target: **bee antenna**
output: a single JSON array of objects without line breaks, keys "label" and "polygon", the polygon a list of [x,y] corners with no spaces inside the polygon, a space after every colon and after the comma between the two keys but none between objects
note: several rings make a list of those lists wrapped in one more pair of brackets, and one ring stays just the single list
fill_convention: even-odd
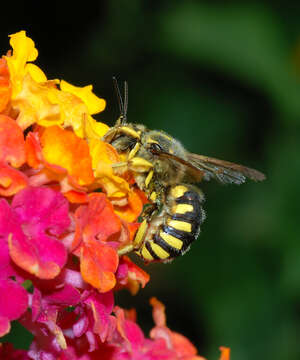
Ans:
[{"label": "bee antenna", "polygon": [[119,106],[120,114],[119,122],[122,123],[125,121],[126,121],[127,116],[128,102],[128,85],[126,81],[124,83],[124,102],[121,94],[120,89],[118,85],[118,82],[115,76],[112,78],[114,87],[117,97]]},{"label": "bee antenna", "polygon": [[123,114],[124,112],[124,108],[123,101],[118,84],[118,82],[115,76],[112,77],[112,78],[115,91],[117,96],[119,107],[120,113]]},{"label": "bee antenna", "polygon": [[124,83],[124,99],[123,114],[125,118],[127,118],[128,102],[128,84],[126,80]]}]

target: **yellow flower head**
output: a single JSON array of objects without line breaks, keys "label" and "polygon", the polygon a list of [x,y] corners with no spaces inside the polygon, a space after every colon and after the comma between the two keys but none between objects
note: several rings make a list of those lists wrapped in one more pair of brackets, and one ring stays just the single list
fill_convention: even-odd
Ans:
[{"label": "yellow flower head", "polygon": [[81,87],[77,87],[68,83],[63,80],[48,80],[43,71],[37,65],[29,63],[36,60],[38,52],[32,39],[26,36],[25,31],[21,31],[14,34],[10,35],[10,41],[13,51],[6,58],[9,70],[12,89],[11,103],[12,109],[18,113],[17,121],[20,127],[24,129],[35,123],[46,127],[56,125],[63,127],[72,127],[77,136],[91,138],[98,138],[104,135],[108,129],[107,125],[98,122],[90,116],[104,110],[105,106],[105,100],[97,97],[92,91],[92,85]]}]

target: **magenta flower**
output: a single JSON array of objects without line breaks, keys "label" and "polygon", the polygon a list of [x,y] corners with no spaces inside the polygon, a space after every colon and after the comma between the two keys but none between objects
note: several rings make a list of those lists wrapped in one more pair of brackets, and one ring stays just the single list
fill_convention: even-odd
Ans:
[{"label": "magenta flower", "polygon": [[6,252],[8,247],[11,260],[22,269],[42,279],[51,279],[58,275],[67,260],[67,252],[63,243],[59,240],[59,236],[66,230],[70,223],[68,212],[68,202],[61,194],[48,188],[31,188],[29,187],[20,191],[13,199],[11,206],[4,200],[0,200],[0,236],[2,257],[6,257],[6,269],[10,266]]},{"label": "magenta flower", "polygon": [[15,360],[30,360],[29,355],[28,357],[27,351],[18,349],[19,350],[14,349],[13,344],[7,343],[1,343],[0,346],[0,359]]},{"label": "magenta flower", "polygon": [[14,281],[9,279],[0,279],[0,284],[0,337],[10,332],[10,321],[18,319],[26,310],[28,305],[28,297],[27,292],[24,288]]},{"label": "magenta flower", "polygon": [[[93,290],[89,291],[84,291],[81,296],[79,291],[67,284],[63,289],[44,295],[36,289],[32,297],[32,315],[29,311],[20,319],[21,323],[36,337],[31,345],[29,354],[32,359],[45,359],[50,360],[55,359],[66,350],[68,354],[69,344],[75,344],[74,346],[79,349],[83,343],[87,346],[86,352],[94,353],[99,347],[99,345],[105,342],[111,334],[115,327],[115,319],[111,314],[114,303],[112,292],[101,294]],[[74,311],[67,311],[70,306],[74,307]]]},{"label": "magenta flower", "polygon": [[66,284],[64,287],[56,289],[53,292],[43,293],[36,288],[31,298],[31,312],[28,311],[20,320],[20,321],[31,333],[35,335],[35,339],[30,348],[29,355],[34,359],[39,359],[45,357],[45,359],[56,359],[61,351],[66,348],[66,342],[62,328],[60,326],[60,321],[69,306],[76,306],[80,301],[81,296],[79,291],[70,285]]}]

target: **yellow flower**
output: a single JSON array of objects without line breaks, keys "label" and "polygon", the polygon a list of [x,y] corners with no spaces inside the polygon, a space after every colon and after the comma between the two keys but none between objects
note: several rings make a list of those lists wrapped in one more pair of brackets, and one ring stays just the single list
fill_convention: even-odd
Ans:
[{"label": "yellow flower", "polygon": [[106,193],[108,197],[118,198],[122,198],[127,196],[130,191],[129,184],[125,179],[114,174],[112,164],[120,162],[119,156],[115,149],[109,144],[105,143],[98,139],[92,139],[89,144],[91,159],[92,157],[92,167],[93,167],[97,185],[101,187]]},{"label": "yellow flower", "polygon": [[99,122],[94,119],[90,116],[86,116],[84,120],[83,127],[84,137],[85,137],[90,140],[93,139],[98,139],[102,138],[109,129],[109,126],[101,122]]},{"label": "yellow flower", "polygon": [[70,84],[63,80],[60,81],[60,88],[59,101],[62,108],[63,117],[62,121],[65,127],[72,126],[77,136],[91,138],[100,138],[107,132],[109,128],[108,126],[93,119],[90,115],[98,113],[104,110],[106,104],[105,100],[97,97],[92,91],[92,85],[82,87],[78,87]]},{"label": "yellow flower", "polygon": [[60,85],[60,87],[62,91],[70,93],[77,96],[79,98],[85,103],[88,109],[88,113],[91,115],[96,114],[104,110],[106,103],[104,99],[99,98],[92,92],[93,88],[92,85],[81,87],[74,86],[63,80],[61,80]]},{"label": "yellow flower", "polygon": [[10,35],[10,44],[13,48],[13,52],[11,56],[6,56],[6,58],[10,74],[10,80],[12,84],[12,98],[13,100],[21,90],[24,77],[28,72],[32,74],[32,77],[38,81],[45,81],[46,77],[42,71],[36,65],[26,63],[36,60],[38,55],[38,51],[35,47],[33,40],[27,37],[25,31],[21,31],[14,34]]},{"label": "yellow flower", "polygon": [[61,117],[61,110],[57,102],[52,101],[53,96],[49,96],[52,92],[56,93],[58,91],[52,82],[38,83],[32,78],[30,74],[26,74],[23,80],[21,89],[11,102],[13,109],[18,111],[17,123],[23,130],[35,123],[46,126],[58,125],[62,124]]},{"label": "yellow flower", "polygon": [[35,123],[46,127],[56,125],[63,127],[72,127],[77,136],[91,138],[99,138],[103,136],[109,128],[106,124],[99,123],[90,116],[104,110],[105,106],[105,100],[97,97],[92,91],[92,85],[81,87],[77,87],[68,83],[63,80],[48,80],[43,71],[36,65],[28,62],[36,60],[38,52],[33,41],[26,35],[25,30],[11,35],[10,43],[13,49],[12,55],[6,56],[12,87],[12,93],[11,104],[12,108],[18,112],[17,122],[23,130]]}]

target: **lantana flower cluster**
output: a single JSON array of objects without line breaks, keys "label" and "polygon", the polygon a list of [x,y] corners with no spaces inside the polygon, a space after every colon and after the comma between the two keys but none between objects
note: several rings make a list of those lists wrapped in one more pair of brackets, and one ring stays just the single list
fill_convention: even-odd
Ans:
[{"label": "lantana flower cluster", "polygon": [[[100,140],[108,130],[108,126],[95,120],[92,116],[104,110],[106,102],[94,94],[92,86],[78,87],[61,80],[48,80],[44,72],[33,63],[39,55],[34,43],[26,34],[24,30],[10,36],[11,50],[0,59],[0,275],[0,337],[11,331],[11,321],[17,320],[35,337],[28,350],[20,350],[5,342],[0,344],[0,359],[37,360],[125,360],[129,359],[148,360],[200,360],[195,347],[186,337],[169,329],[166,324],[164,305],[155,298],[150,299],[153,310],[154,326],[146,338],[136,321],[135,310],[125,310],[114,304],[114,292],[127,288],[133,295],[149,281],[149,275],[126,256],[119,257],[118,249],[132,242],[135,233],[139,225],[137,220],[147,199],[143,193],[135,187],[131,174],[117,175],[113,173],[113,164],[120,162],[119,155],[112,146]],[[229,360],[229,348],[221,348],[221,360]]]}]

